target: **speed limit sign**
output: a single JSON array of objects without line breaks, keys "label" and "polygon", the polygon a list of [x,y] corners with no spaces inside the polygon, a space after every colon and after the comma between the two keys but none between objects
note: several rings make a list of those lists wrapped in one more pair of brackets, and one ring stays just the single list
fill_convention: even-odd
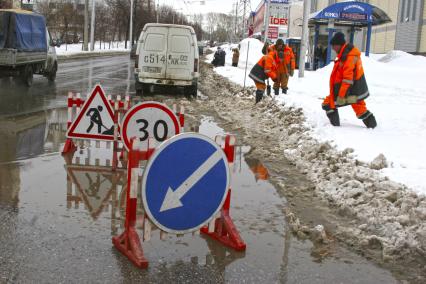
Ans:
[{"label": "speed limit sign", "polygon": [[130,142],[133,137],[140,140],[142,148],[147,148],[149,138],[154,141],[154,145],[148,145],[151,147],[155,147],[160,143],[173,136],[180,133],[180,128],[178,119],[171,109],[164,104],[152,101],[147,101],[133,106],[125,115],[121,124],[121,133],[124,144],[128,151],[130,148]]}]

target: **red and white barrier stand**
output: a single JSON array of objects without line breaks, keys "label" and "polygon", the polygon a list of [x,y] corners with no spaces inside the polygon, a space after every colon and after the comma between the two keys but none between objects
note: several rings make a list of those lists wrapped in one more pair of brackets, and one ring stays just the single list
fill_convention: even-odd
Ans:
[{"label": "red and white barrier stand", "polygon": [[[81,107],[84,102],[81,98],[80,94],[75,94],[71,92],[68,93],[67,104],[68,112],[67,125],[67,129],[69,129],[73,120],[73,112],[74,114],[73,108],[76,107],[81,108]],[[63,154],[74,152],[77,148],[71,138],[67,138],[65,142],[65,144],[62,153]]]},{"label": "red and white barrier stand", "polygon": [[[209,226],[205,226],[200,229],[201,233],[206,235],[222,243],[227,246],[232,248],[238,251],[243,251],[246,249],[246,245],[242,239],[230,215],[231,188],[229,188],[228,194],[225,201],[223,206],[220,212],[220,217],[214,221],[213,220]],[[222,142],[222,136],[216,136],[216,142],[221,145],[226,155],[229,164],[231,165],[234,163],[235,153],[235,146],[236,140],[235,136],[231,135],[227,135],[223,144]]]},{"label": "red and white barrier stand", "polygon": [[[149,147],[150,143],[148,143],[148,148],[143,150],[139,149],[139,141],[136,139],[132,139],[132,146],[129,152],[128,161],[127,186],[126,215],[124,232],[120,235],[112,238],[113,245],[131,261],[135,265],[140,268],[148,268],[148,260],[144,257],[141,240],[136,230],[137,220],[137,193],[139,178],[139,165],[141,161],[149,159],[153,153],[155,149]],[[218,217],[214,219],[207,225],[201,228],[200,232],[208,236],[237,251],[245,251],[246,245],[242,239],[230,215],[231,192],[229,188],[227,197]],[[227,135],[221,144],[222,137],[217,137],[216,141],[220,143],[225,153],[230,164],[234,163],[236,137],[232,135]],[[145,214],[142,226],[143,228],[143,241],[149,241],[151,238],[151,233],[155,226]],[[168,233],[160,230],[160,239],[165,239]]]},{"label": "red and white barrier stand", "polygon": [[131,145],[132,149],[128,155],[127,187],[126,191],[127,195],[126,204],[126,215],[124,232],[119,236],[111,238],[115,247],[123,254],[128,257],[131,262],[136,266],[140,268],[148,268],[148,262],[144,255],[140,239],[136,230],[137,212],[137,193],[139,174],[139,164],[141,160],[147,160],[152,154],[155,151],[149,147],[143,151],[139,148],[139,143],[137,139],[132,139]]},{"label": "red and white barrier stand", "polygon": [[[108,96],[108,102],[113,106],[114,112],[114,140],[112,141],[113,145],[112,170],[116,170],[118,165],[118,153],[123,151],[124,147],[120,147],[121,142],[121,138],[119,134],[119,122],[122,116],[131,108],[130,96],[125,96],[124,101],[119,94],[114,100],[111,96]],[[73,121],[78,115],[85,100],[81,98],[81,96],[79,93],[75,94],[69,91],[67,103],[68,111],[67,128],[69,129]],[[77,149],[76,141],[70,138],[67,138],[62,152],[62,155],[75,152]],[[111,142],[107,142],[107,148],[111,148],[109,146]]]},{"label": "red and white barrier stand", "polygon": [[176,115],[178,119],[181,129],[181,133],[184,132],[185,120],[185,111],[184,106],[180,106],[178,111],[177,109],[178,107],[175,103],[173,106],[173,111]]}]

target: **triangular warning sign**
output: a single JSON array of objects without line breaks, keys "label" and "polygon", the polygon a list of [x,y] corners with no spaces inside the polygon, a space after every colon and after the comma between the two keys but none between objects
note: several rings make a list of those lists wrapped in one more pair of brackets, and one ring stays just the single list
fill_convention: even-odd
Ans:
[{"label": "triangular warning sign", "polygon": [[67,138],[73,138],[88,139],[112,141],[114,140],[114,115],[113,110],[105,95],[104,91],[100,85],[96,85],[91,94],[85,102],[82,107],[76,118],[72,123],[67,132]]}]

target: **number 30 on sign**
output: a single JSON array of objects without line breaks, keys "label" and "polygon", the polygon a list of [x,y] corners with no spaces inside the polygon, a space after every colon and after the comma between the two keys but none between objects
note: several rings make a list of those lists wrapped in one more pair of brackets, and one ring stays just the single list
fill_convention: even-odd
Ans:
[{"label": "number 30 on sign", "polygon": [[154,145],[149,145],[151,149],[155,147],[160,143],[173,136],[179,134],[180,128],[178,120],[172,110],[165,105],[154,101],[148,101],[136,105],[127,112],[122,121],[121,126],[122,138],[125,146],[129,151],[130,145],[130,141],[133,137],[142,142],[142,148],[147,148],[149,138],[154,141]]}]

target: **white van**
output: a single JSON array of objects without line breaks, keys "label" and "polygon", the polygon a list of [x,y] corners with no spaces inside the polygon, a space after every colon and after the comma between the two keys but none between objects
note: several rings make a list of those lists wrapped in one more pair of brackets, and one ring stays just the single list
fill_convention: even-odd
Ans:
[{"label": "white van", "polygon": [[199,74],[199,56],[196,35],[193,28],[189,26],[179,25],[150,23],[145,25],[142,31],[137,44],[135,66],[135,88],[138,94],[150,89],[151,86],[158,85],[164,85],[184,87],[187,95],[197,96],[197,85]]}]

